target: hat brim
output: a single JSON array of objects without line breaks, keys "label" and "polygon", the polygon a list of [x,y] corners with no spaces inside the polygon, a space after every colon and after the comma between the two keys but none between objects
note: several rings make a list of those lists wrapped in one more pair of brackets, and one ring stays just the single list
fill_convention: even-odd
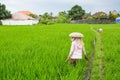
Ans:
[{"label": "hat brim", "polygon": [[84,37],[82,33],[76,32],[74,32],[68,35],[71,37],[82,38]]}]

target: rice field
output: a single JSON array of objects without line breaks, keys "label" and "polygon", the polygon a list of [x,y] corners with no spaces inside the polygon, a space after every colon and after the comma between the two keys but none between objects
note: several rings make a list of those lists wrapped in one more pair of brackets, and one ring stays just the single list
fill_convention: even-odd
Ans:
[{"label": "rice field", "polygon": [[[120,71],[119,66],[120,68],[120,62],[119,58],[120,52],[120,43],[119,39],[120,33],[120,24],[114,24],[98,25],[90,24],[92,25],[85,24],[55,24],[53,25],[43,25],[23,26],[0,26],[0,80],[83,80],[86,74],[86,71],[88,67],[89,62],[87,62],[84,58],[80,61],[78,63],[75,67],[69,63],[65,61],[69,53],[71,42],[70,38],[68,35],[72,32],[79,32],[83,33],[85,37],[83,39],[85,46],[86,52],[88,56],[89,59],[91,55],[92,45],[92,44],[94,40],[95,36],[98,36],[96,37],[98,41],[96,42],[94,60],[92,64],[92,67],[90,80],[119,80]],[[101,27],[103,28],[103,33],[100,34],[91,30],[91,25],[96,32],[98,28]],[[99,55],[101,46],[101,42],[102,44],[103,51],[101,52],[104,54]],[[102,71],[101,69],[102,66]]]},{"label": "rice field", "polygon": [[105,66],[105,80],[119,80],[120,78],[119,74],[120,76],[120,25],[110,25],[108,26],[102,26],[105,28],[102,28],[106,31],[101,35],[102,37],[102,39],[104,51]]},{"label": "rice field", "polygon": [[119,62],[120,64],[120,58],[119,60],[120,56],[120,24],[109,24],[105,25],[91,25],[94,26],[95,31],[96,30],[101,27],[103,30],[103,32],[99,34],[99,38],[102,40],[96,41],[100,43],[98,44],[97,42],[96,50],[97,50],[95,54],[96,54],[94,64],[96,65],[92,65],[97,67],[94,68],[93,66],[92,80],[96,80],[96,78],[98,78],[97,80],[119,80],[120,78],[120,66]]},{"label": "rice field", "polygon": [[89,26],[87,25],[73,25],[65,24],[62,24],[58,25],[53,25],[45,26],[47,25],[22,26],[6,26],[0,27],[0,73],[0,80],[71,80],[75,79],[74,80],[82,79],[84,75],[86,68],[87,61],[83,59],[83,60],[76,65],[76,68],[70,64],[65,62],[65,60],[67,57],[68,56],[71,43],[70,37],[68,36],[71,32],[75,31],[83,33],[85,37],[84,40],[87,54],[90,55],[91,48],[91,44],[94,38],[94,33],[91,31]]}]

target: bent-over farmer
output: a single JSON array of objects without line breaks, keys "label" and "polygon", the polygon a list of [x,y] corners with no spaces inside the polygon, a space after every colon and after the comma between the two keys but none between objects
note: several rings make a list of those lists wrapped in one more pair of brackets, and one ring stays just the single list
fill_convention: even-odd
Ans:
[{"label": "bent-over farmer", "polygon": [[103,32],[103,30],[104,29],[100,28],[98,30],[99,33]]},{"label": "bent-over farmer", "polygon": [[70,63],[73,63],[71,64],[76,65],[76,63],[77,61],[82,59],[82,54],[84,54],[86,60],[87,59],[88,61],[88,58],[87,58],[85,49],[83,40],[81,39],[84,37],[83,34],[76,32],[74,32],[69,35],[71,38],[72,42],[70,52],[68,58],[67,57],[66,61],[70,61]]}]

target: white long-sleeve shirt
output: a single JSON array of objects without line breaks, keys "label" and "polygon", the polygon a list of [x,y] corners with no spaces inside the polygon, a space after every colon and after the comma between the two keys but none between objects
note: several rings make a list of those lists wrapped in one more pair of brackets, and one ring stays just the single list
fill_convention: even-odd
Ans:
[{"label": "white long-sleeve shirt", "polygon": [[84,45],[80,45],[80,41],[79,40],[75,40],[73,41],[72,42],[71,47],[69,55],[69,58],[74,59],[82,59],[82,54],[83,52],[85,56],[86,55],[86,51],[85,50]]}]

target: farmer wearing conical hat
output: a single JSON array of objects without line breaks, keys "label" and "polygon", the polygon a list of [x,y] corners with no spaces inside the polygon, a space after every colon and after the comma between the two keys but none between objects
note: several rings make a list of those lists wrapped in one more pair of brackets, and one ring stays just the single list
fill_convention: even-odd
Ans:
[{"label": "farmer wearing conical hat", "polygon": [[88,59],[86,55],[86,50],[85,52],[84,44],[82,38],[84,37],[83,34],[76,32],[74,32],[69,35],[71,37],[72,43],[69,55],[67,59],[66,60],[66,61],[70,61],[73,65],[76,65],[76,62],[81,59],[82,59],[82,54],[84,54],[86,59]]},{"label": "farmer wearing conical hat", "polygon": [[98,30],[99,33],[103,32],[103,30],[104,29],[100,28]]}]

